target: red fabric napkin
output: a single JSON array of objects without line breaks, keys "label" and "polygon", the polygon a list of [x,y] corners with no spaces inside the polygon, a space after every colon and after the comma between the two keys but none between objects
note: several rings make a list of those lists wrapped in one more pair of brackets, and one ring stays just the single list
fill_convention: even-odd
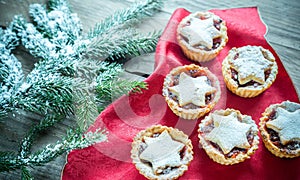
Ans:
[{"label": "red fabric napkin", "polygon": [[[114,102],[105,110],[101,113],[89,130],[92,131],[100,127],[105,127],[109,133],[107,142],[100,143],[81,150],[75,150],[69,153],[66,164],[61,175],[63,180],[78,179],[86,179],[90,180],[103,179],[145,179],[138,171],[132,163],[130,157],[131,143],[134,136],[141,130],[154,124],[160,124],[178,128],[188,134],[193,144],[194,157],[188,169],[180,179],[286,179],[300,179],[299,169],[300,163],[300,158],[288,159],[282,159],[274,156],[265,148],[262,141],[260,140],[259,148],[251,158],[241,163],[229,166],[221,165],[211,160],[198,143],[197,131],[198,125],[202,118],[197,121],[185,120],[178,118],[168,107],[162,96],[162,85],[165,77],[172,68],[179,66],[193,63],[184,56],[180,48],[176,43],[175,34],[177,26],[181,19],[191,13],[183,9],[177,9],[172,16],[157,46],[155,61],[155,70],[151,76],[145,80],[149,85],[149,89],[140,94],[132,94],[129,96],[124,96]],[[266,27],[262,22],[255,7],[245,8],[218,10],[210,10],[225,20],[227,24],[229,40],[226,46],[222,51],[217,58],[210,62],[199,64],[202,66],[206,66],[218,76],[221,86],[222,93],[221,98],[215,109],[226,108],[234,108],[239,110],[244,114],[251,115],[257,124],[262,113],[266,107],[273,103],[277,103],[287,100],[299,102],[297,94],[291,81],[278,56],[265,39]],[[249,99],[238,97],[226,89],[221,72],[221,63],[224,58],[232,47],[240,47],[247,45],[259,45],[271,51],[274,55],[278,64],[279,72],[276,80],[270,88],[257,97]]]}]

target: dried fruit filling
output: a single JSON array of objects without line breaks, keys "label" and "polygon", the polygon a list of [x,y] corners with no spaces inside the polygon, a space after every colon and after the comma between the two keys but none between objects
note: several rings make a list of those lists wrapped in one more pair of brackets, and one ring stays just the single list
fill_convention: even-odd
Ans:
[{"label": "dried fruit filling", "polygon": [[[156,175],[168,174],[172,171],[177,169],[180,167],[175,167],[167,166],[162,169],[160,170],[162,171],[154,172]],[[140,145],[139,152],[139,156],[147,147],[147,145],[144,140]],[[185,145],[180,151],[179,154],[181,159],[181,161],[184,157],[187,149]],[[143,162],[143,163],[148,165],[148,166],[152,167],[152,163],[148,161],[142,160],[141,158],[141,162]],[[156,133],[151,136],[152,138],[159,137],[160,133]]]},{"label": "dried fruit filling", "polygon": [[[234,147],[229,153],[225,154],[224,153],[220,147],[219,146],[219,145],[213,142],[209,141],[212,145],[215,148],[220,152],[227,158],[235,158],[238,154],[242,153],[246,154],[248,150],[246,149]],[[250,130],[247,134],[247,139],[249,144],[252,145],[254,140],[254,136],[253,131]],[[211,131],[214,127],[213,123],[207,125],[204,127],[206,127],[203,132],[203,133],[207,134],[207,133],[211,132]],[[239,119],[240,121],[242,120],[240,119]]]},{"label": "dried fruit filling", "polygon": [[[257,87],[261,85],[263,85],[257,82],[252,80],[249,82],[245,84],[241,85],[238,80],[238,73],[235,69],[231,68],[230,67],[231,73],[231,78],[237,83],[239,87],[245,87],[252,86]],[[265,81],[267,80],[271,72],[271,70],[268,70],[264,72],[265,77]],[[239,57],[239,53],[236,53],[233,59],[235,60],[236,59]],[[266,59],[267,57],[267,55],[263,53],[263,55]]]},{"label": "dried fruit filling", "polygon": [[[202,72],[204,71],[194,70],[193,69],[185,71],[185,73],[194,78],[202,76],[206,76],[206,73]],[[172,79],[172,83],[169,85],[171,86],[169,87],[178,85],[179,81],[179,76],[181,75],[177,74],[179,75],[173,75]],[[214,94],[207,94],[205,97],[205,103],[208,104],[213,100],[214,96]],[[191,103],[188,104],[182,107],[182,108],[187,109],[196,109],[200,107]],[[178,101],[177,96],[173,93],[169,91],[169,97],[178,103]],[[212,85],[211,81],[208,79],[207,83],[210,85]]]},{"label": "dried fruit filling", "polygon": [[[246,154],[244,153],[247,153],[248,150],[246,149],[234,147],[229,153],[225,154],[224,154],[222,150],[216,143],[210,142],[211,144],[227,158],[235,158],[238,154],[242,153]],[[251,130],[247,135],[247,139],[250,145],[252,144],[254,139],[254,136]]]},{"label": "dried fruit filling", "polygon": [[[203,50],[208,51],[216,49],[220,46],[222,39],[221,37],[218,37],[213,39],[213,44],[212,49],[210,49],[202,45],[192,46],[195,48]],[[220,31],[221,23],[223,22],[222,19],[214,19],[214,27],[219,31]],[[181,35],[181,38],[185,41],[189,43],[189,40],[185,37]],[[191,22],[189,21],[188,20],[184,26],[190,26]],[[200,17],[196,17],[202,20],[208,19],[207,18],[202,16]]]},{"label": "dried fruit filling", "polygon": [[[258,87],[259,85],[263,85],[257,82],[252,80],[247,83],[246,83],[242,85],[239,83],[238,78],[238,73],[235,69],[231,68],[231,78],[237,83],[239,87],[246,87],[251,86]],[[268,70],[264,72],[265,74],[265,79],[266,81],[269,76],[271,72],[272,71]]]},{"label": "dried fruit filling", "polygon": [[[270,139],[274,145],[283,150],[287,152],[291,151],[292,150],[296,150],[300,148],[300,142],[298,141],[292,141],[285,145],[284,145],[280,142],[280,138],[278,133],[275,131],[271,129],[266,127],[266,129],[269,135],[270,135]],[[270,121],[275,120],[277,116],[276,117],[276,112],[277,111],[273,110],[268,117]]]}]

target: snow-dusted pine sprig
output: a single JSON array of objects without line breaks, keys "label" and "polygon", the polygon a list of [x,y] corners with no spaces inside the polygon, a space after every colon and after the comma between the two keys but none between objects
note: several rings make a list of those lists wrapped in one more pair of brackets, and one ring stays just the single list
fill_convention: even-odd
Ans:
[{"label": "snow-dusted pine sprig", "polygon": [[[44,116],[40,122],[31,128],[22,141],[18,153],[0,152],[0,172],[21,169],[23,178],[31,179],[30,171],[26,167],[42,165],[52,160],[61,154],[77,148],[82,148],[97,142],[105,141],[105,134],[102,130],[82,136],[81,133],[95,120],[95,116],[112,101],[112,96],[119,96],[129,91],[138,92],[147,88],[147,84],[143,82],[120,80],[116,77],[122,70],[122,65],[115,62],[128,56],[137,56],[143,53],[152,52],[155,48],[160,32],[155,32],[147,34],[140,34],[131,27],[121,28],[155,12],[161,7],[163,1],[155,0],[148,0],[136,4],[126,10],[117,12],[96,25],[87,35],[82,35],[82,28],[78,18],[69,8],[67,1],[63,0],[50,0],[48,7],[36,4],[30,6],[29,12],[33,22],[26,22],[22,16],[16,16],[10,27],[6,30],[1,30],[0,52],[2,53],[0,61],[3,62],[0,66],[1,99],[0,115],[14,110],[21,109],[34,112]],[[68,116],[75,116],[80,127],[75,131],[71,131],[63,140],[48,146],[39,151],[32,153],[31,148],[37,135],[42,131],[49,128]],[[12,55],[11,51],[17,44],[18,37],[22,44],[33,56],[37,57],[38,61],[31,72],[25,78],[21,68],[21,63]],[[112,59],[114,63],[103,62]],[[102,42],[101,47],[96,42]],[[114,38],[111,37],[113,30]]]},{"label": "snow-dusted pine sprig", "polygon": [[96,82],[96,93],[97,91],[96,101],[98,105],[98,109],[99,111],[104,110],[100,108],[104,108],[114,100],[124,94],[124,92],[140,93],[143,89],[147,89],[147,85],[145,82],[135,81],[129,81],[125,79],[121,79],[119,76],[123,71],[121,64],[115,63],[116,62],[112,63],[102,62],[100,68],[101,74],[97,77]]},{"label": "snow-dusted pine sprig", "polygon": [[101,59],[108,59],[112,60],[125,59],[129,56],[138,56],[144,53],[149,53],[154,51],[159,37],[160,37],[161,32],[156,32],[156,31],[146,34],[142,34],[131,28],[127,29],[119,29],[111,29],[110,33],[104,33],[97,37],[92,39],[90,44],[87,45],[86,56],[92,56],[93,58],[97,57]]},{"label": "snow-dusted pine sprig", "polygon": [[144,0],[146,1],[141,1],[126,9],[115,12],[114,14],[106,18],[99,23],[96,24],[94,28],[89,31],[88,35],[88,39],[92,39],[102,35],[104,33],[105,33],[109,32],[112,28],[123,26],[129,23],[137,22],[137,21],[142,19],[142,18],[151,16],[152,15],[160,9],[161,9],[163,5],[163,1],[161,0]]},{"label": "snow-dusted pine sprig", "polygon": [[79,149],[84,148],[96,143],[102,142],[106,140],[106,134],[104,130],[100,129],[99,129],[94,132],[90,131],[82,135],[82,131],[79,129],[71,130],[73,129],[69,130],[66,137],[64,137],[61,141],[57,141],[56,143],[52,145],[48,145],[44,148],[30,155],[27,160],[28,163],[33,165],[37,165],[39,166],[49,162],[55,158],[56,157],[66,152],[68,152],[74,149]]},{"label": "snow-dusted pine sprig", "polygon": [[11,52],[14,47],[18,45],[18,40],[15,33],[10,30],[12,29],[8,29],[4,30],[0,27],[0,88],[0,117],[4,115],[8,112],[14,110],[14,107],[11,106],[11,102],[16,95],[18,89],[21,85],[23,81],[24,77],[21,64],[18,60]]},{"label": "snow-dusted pine sprig", "polygon": [[64,116],[63,115],[53,114],[54,115],[49,115],[41,119],[39,123],[31,128],[27,133],[23,139],[20,145],[19,153],[19,157],[23,159],[28,157],[29,154],[31,154],[31,148],[34,142],[34,141],[39,134],[41,132],[48,129],[50,127],[51,127],[58,122],[64,118]]},{"label": "snow-dusted pine sprig", "polygon": [[95,25],[95,27],[88,32],[87,39],[91,42],[87,45],[87,49],[85,54],[85,58],[91,57],[94,58],[96,57],[102,59],[107,58],[113,60],[125,58],[129,55],[130,56],[138,56],[142,53],[148,53],[154,51],[159,37],[160,37],[161,32],[156,32],[156,31],[146,34],[142,34],[138,32],[130,26],[133,22],[137,22],[143,18],[152,15],[156,12],[162,7],[163,3],[161,0],[147,0],[145,1],[141,1],[129,8],[122,10],[116,12],[99,23]]},{"label": "snow-dusted pine sprig", "polygon": [[[68,152],[74,149],[79,149],[84,148],[96,143],[102,142],[106,140],[106,134],[104,130],[99,129],[94,132],[88,132],[82,135],[81,130],[77,129],[73,130],[71,129],[63,139],[53,144],[49,144],[40,150],[29,155],[28,154],[21,156],[20,155],[16,156],[16,154],[12,152],[0,152],[0,172],[7,171],[15,169],[25,168],[24,170],[29,178],[31,178],[30,174],[26,168],[32,166],[40,166],[46,164],[60,155],[66,152]],[[22,142],[25,143],[27,142]]]},{"label": "snow-dusted pine sprig", "polygon": [[[160,33],[156,32],[150,33],[146,35],[142,35],[133,29],[117,29],[113,32],[99,32],[97,38],[81,40],[81,37],[75,36],[77,39],[64,45],[67,42],[62,42],[58,34],[52,32],[61,32],[56,29],[64,29],[68,31],[65,27],[70,27],[79,33],[80,29],[78,25],[76,15],[60,15],[65,17],[65,23],[49,27],[49,23],[52,22],[48,17],[51,12],[46,12],[45,8],[40,5],[32,5],[30,8],[31,15],[36,22],[37,27],[30,23],[26,23],[21,17],[16,17],[14,25],[22,41],[22,44],[31,51],[33,55],[43,58],[41,60],[33,71],[52,73],[59,72],[74,77],[74,71],[75,73],[75,79],[81,83],[81,87],[88,90],[95,79],[95,72],[92,77],[90,72],[97,71],[94,65],[93,69],[89,68],[87,72],[84,67],[92,67],[89,65],[95,63],[91,57],[86,58],[87,54],[100,60],[111,59],[115,60],[129,56],[137,56],[142,53],[153,52],[155,48]],[[141,3],[117,14],[126,16],[127,17],[116,19],[118,20],[117,25],[125,24],[132,19],[138,19],[148,14],[151,10],[156,11],[160,2],[158,1],[149,1],[146,3]],[[83,104],[90,104],[87,108],[91,107],[91,109],[81,113],[82,104],[74,111],[78,113],[80,124],[87,124],[86,122],[81,123],[80,119],[86,119],[86,121],[91,121],[94,117],[91,112],[95,113],[95,105],[92,106],[93,98],[88,98],[84,99],[79,99],[75,102],[86,102]],[[82,97],[83,93],[85,97],[90,97],[90,92],[76,89],[72,92],[75,92],[74,97]],[[128,83],[128,88],[124,88],[125,82],[123,85],[124,91],[136,85],[143,84],[135,82],[136,83]],[[59,10],[55,10],[56,14],[69,13],[70,11],[65,10],[58,13]],[[109,29],[112,30],[111,26],[110,27],[102,28],[104,31]],[[78,87],[75,82],[72,87]],[[80,93],[80,95],[76,95],[76,91]],[[145,10],[140,8],[146,6]],[[44,69],[39,70],[39,66]],[[82,86],[83,83],[88,87]],[[70,22],[67,26],[66,22]],[[83,52],[84,56],[80,56]],[[101,91],[97,91],[97,93],[101,93]],[[97,109],[104,109],[101,107]],[[62,46],[65,48],[60,48]]]},{"label": "snow-dusted pine sprig", "polygon": [[55,1],[51,0],[49,4],[49,8],[52,11],[47,12],[46,7],[39,4],[34,4],[30,5],[29,12],[37,28],[42,32],[44,36],[48,37],[50,41],[57,45],[61,45],[61,46],[69,44],[74,44],[74,41],[78,39],[81,34],[82,26],[79,19],[76,14],[71,12],[67,5],[66,1]]},{"label": "snow-dusted pine sprig", "polygon": [[13,105],[16,107],[44,115],[54,113],[68,115],[72,115],[73,113],[72,84],[73,86],[74,80],[69,77],[62,77],[57,74],[49,74],[47,77],[45,73],[45,76],[41,75],[36,77],[29,77],[23,85],[27,84],[28,88],[20,91],[23,92],[13,100]]}]

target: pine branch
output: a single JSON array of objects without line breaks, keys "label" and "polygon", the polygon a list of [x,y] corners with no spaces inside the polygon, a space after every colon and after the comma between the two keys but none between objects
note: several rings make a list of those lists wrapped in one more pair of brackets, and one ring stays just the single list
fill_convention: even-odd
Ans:
[{"label": "pine branch", "polygon": [[89,31],[88,35],[88,39],[92,39],[101,35],[108,32],[115,27],[119,27],[127,23],[141,19],[148,16],[151,16],[162,7],[163,1],[159,0],[145,0],[147,1],[142,1],[124,10],[123,10],[116,12],[112,15],[106,18],[102,21],[100,23],[96,24],[94,28]]},{"label": "pine branch", "polygon": [[33,144],[34,141],[39,134],[41,132],[45,130],[59,122],[63,120],[66,117],[63,115],[58,115],[54,114],[56,115],[49,115],[45,117],[36,125],[31,128],[31,129],[24,138],[23,138],[20,146],[19,155],[22,158],[27,158],[28,156],[31,152],[31,148]]},{"label": "pine branch", "polygon": [[91,87],[90,81],[86,80],[84,81],[81,82],[83,83],[79,86],[73,87],[74,95],[73,94],[74,106],[74,111],[75,119],[78,125],[82,132],[86,131],[89,126],[93,123],[98,115],[97,106],[95,101],[94,86]]},{"label": "pine branch", "polygon": [[57,74],[47,74],[40,72],[38,77],[31,73],[26,82],[27,86],[13,101],[14,107],[16,107],[40,114],[55,113],[69,115],[73,114],[73,106],[72,91],[73,79],[68,77],[62,77]]},{"label": "pine branch", "polygon": [[116,61],[116,60],[124,58],[127,56],[131,56],[133,57],[141,55],[143,53],[149,53],[154,51],[157,43],[160,36],[160,32],[156,32],[150,33],[146,35],[143,35],[132,29],[114,29],[108,34],[103,34],[96,39],[92,39],[94,40],[88,45],[85,56],[90,56],[93,58],[97,57],[100,59],[108,59]]},{"label": "pine branch", "polygon": [[17,169],[18,165],[17,158],[16,160],[15,153],[13,152],[6,151],[8,152],[6,152],[0,151],[0,172],[9,171],[15,169]]},{"label": "pine branch", "polygon": [[121,66],[121,64],[115,63],[107,64],[109,63],[106,62],[102,63],[102,67],[100,68],[101,74],[97,77],[96,82],[97,82],[96,89],[96,101],[98,104],[98,111],[100,112],[109,104],[115,99],[123,95],[123,94],[127,94],[131,91],[133,93],[137,93],[141,92],[142,89],[147,89],[147,84],[144,82],[132,81],[124,80],[120,80],[118,76],[123,70]]},{"label": "pine branch", "polygon": [[14,47],[18,45],[18,42],[16,34],[14,33],[9,29],[4,30],[0,27],[0,87],[1,85],[0,92],[0,118],[5,115],[6,115],[6,113],[15,110],[13,109],[15,108],[10,106],[12,99],[16,93],[16,91],[21,85],[24,78],[24,77],[21,64],[17,59],[11,52],[11,50],[15,48]]},{"label": "pine branch", "polygon": [[75,73],[74,71],[75,76],[74,74],[75,77],[85,81],[89,81],[89,86],[95,82],[95,79],[101,71],[99,69],[102,65],[100,64],[104,63],[98,60],[83,58],[81,58],[79,62],[78,60],[74,65]]},{"label": "pine branch", "polygon": [[96,99],[98,109],[98,113],[102,111],[110,104],[116,99],[125,94],[126,96],[130,93],[141,93],[143,89],[148,89],[148,87],[147,83],[138,81],[119,80],[119,81],[112,83],[103,83],[100,85],[96,87],[97,96]]},{"label": "pine branch", "polygon": [[111,103],[112,101],[113,100],[125,94],[129,95],[129,92],[134,93],[141,93],[142,91],[142,89],[147,89],[147,83],[138,81],[134,81],[122,80],[118,79],[115,81],[111,81],[100,83],[96,88],[97,95],[97,99],[99,102],[103,102],[102,101]]},{"label": "pine branch", "polygon": [[64,0],[49,0],[48,5],[49,3],[49,10],[59,10],[64,12],[68,14],[72,12],[71,11],[69,7],[70,7],[68,1]]},{"label": "pine branch", "polygon": [[[42,149],[34,153],[29,155],[26,159],[19,156],[15,156],[15,154],[10,152],[0,152],[0,172],[8,171],[23,168],[29,166],[40,166],[45,164],[53,160],[60,155],[75,149],[79,149],[87,147],[96,143],[102,142],[106,140],[106,134],[104,130],[99,129],[94,132],[89,132],[83,135],[79,128],[75,130],[69,130],[66,137],[59,141],[54,144],[49,144]],[[25,171],[26,177],[29,173]]]},{"label": "pine branch", "polygon": [[21,169],[22,172],[21,177],[22,180],[33,180],[34,179],[27,168],[24,166],[22,166]]},{"label": "pine branch", "polygon": [[115,50],[115,51],[111,53],[107,60],[111,60],[124,59],[128,56],[132,56],[134,57],[139,56],[143,53],[149,53],[154,52],[159,38],[161,34],[161,32],[154,32],[156,31],[153,32],[146,35],[140,35],[140,34],[135,37],[126,39],[124,42],[119,44],[118,48],[113,49]]},{"label": "pine branch", "polygon": [[[132,22],[138,22],[141,18],[149,16],[161,8],[162,1],[156,0],[146,0],[106,18],[92,29],[84,40],[81,35],[81,25],[76,14],[72,14],[67,2],[63,0],[50,0],[48,8],[35,4],[30,6],[30,13],[33,23],[28,23],[20,16],[16,16],[8,30],[0,31],[0,87],[0,116],[18,108],[44,115],[43,119],[28,132],[21,142],[18,154],[7,152],[0,152],[0,172],[18,169],[22,169],[22,179],[33,179],[27,167],[44,165],[62,154],[74,149],[87,147],[95,143],[104,141],[106,137],[104,130],[99,130],[93,133],[81,134],[95,119],[98,110],[102,111],[111,100],[124,94],[140,92],[147,88],[147,84],[143,82],[121,80],[117,77],[122,70],[122,65],[114,62],[128,56],[137,56],[143,53],[153,52],[160,34],[156,32],[142,35],[132,28],[122,28]],[[31,148],[38,134],[70,115],[75,116],[79,127],[75,130],[70,130],[65,138],[47,146],[36,152],[32,153]],[[18,44],[19,40],[30,53],[39,58],[39,61],[25,79],[22,71],[21,64],[10,52]],[[101,62],[104,60],[113,60],[113,63]],[[97,62],[92,57],[97,57]]]},{"label": "pine branch", "polygon": [[99,65],[99,72],[100,72],[98,76],[97,75],[96,83],[99,84],[99,83],[111,81],[115,78],[123,71],[122,66],[121,64],[115,62],[111,63],[103,61]]},{"label": "pine branch", "polygon": [[15,32],[16,30],[16,32],[18,36],[21,40],[22,44],[28,49],[30,53],[36,57],[40,57],[44,59],[49,59],[54,58],[52,59],[57,59],[56,48],[55,44],[51,43],[47,38],[44,38],[42,33],[40,33],[34,25],[30,23],[26,23],[25,19],[23,17],[19,16],[15,16],[15,17],[12,23],[12,27]]},{"label": "pine branch", "polygon": [[77,86],[73,86],[73,90],[74,94],[73,94],[75,110],[74,110],[76,121],[82,130],[82,131],[86,131],[89,126],[94,122],[99,113],[98,109],[104,109],[104,106],[97,104],[96,99],[95,89],[96,83],[96,77],[98,77],[98,81],[104,82],[105,81],[110,81],[113,79],[108,77],[114,77],[120,72],[122,68],[120,64],[114,63],[110,64],[107,62],[102,61],[102,62],[97,61],[89,59],[90,60],[84,59],[82,61],[78,62],[77,66],[76,77],[77,80],[82,82],[79,84],[78,82]]},{"label": "pine branch", "polygon": [[0,49],[5,49],[9,52],[17,46],[19,45],[19,43],[16,35],[11,29],[11,27],[8,27],[8,29],[4,30],[1,28],[0,29],[0,45],[1,43]]},{"label": "pine branch", "polygon": [[[53,4],[56,1],[52,1],[52,4],[50,2],[52,10],[47,13],[46,8],[39,4],[34,4],[30,5],[29,12],[38,29],[44,33],[44,37],[50,38],[50,41],[57,45],[61,45],[74,44],[74,41],[78,39],[82,30],[82,26],[76,14],[72,14],[68,7],[63,4]],[[56,3],[63,3],[61,1]]]},{"label": "pine branch", "polygon": [[40,166],[51,161],[57,157],[58,156],[66,152],[68,152],[74,149],[79,149],[84,148],[96,143],[102,142],[106,140],[106,136],[104,131],[102,130],[98,130],[94,133],[90,132],[86,133],[83,137],[80,129],[76,129],[78,130],[70,130],[65,138],[52,145],[47,145],[46,147],[39,151],[33,154],[28,157],[28,164],[36,166]]}]

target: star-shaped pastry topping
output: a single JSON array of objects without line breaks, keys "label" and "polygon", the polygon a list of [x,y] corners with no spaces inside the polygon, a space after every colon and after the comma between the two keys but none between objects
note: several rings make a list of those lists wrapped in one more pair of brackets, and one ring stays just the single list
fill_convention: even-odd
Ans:
[{"label": "star-shaped pastry topping", "polygon": [[188,39],[189,43],[191,46],[195,46],[202,45],[210,49],[212,48],[213,44],[213,39],[219,37],[221,34],[214,26],[213,18],[212,17],[202,20],[198,18],[193,17],[188,21],[190,21],[190,25],[187,25],[182,28],[181,34]]},{"label": "star-shaped pastry topping", "polygon": [[179,103],[180,106],[183,106],[192,103],[197,106],[198,106],[202,107],[206,105],[205,102],[205,96],[212,93],[216,91],[216,88],[215,88],[211,86],[207,83],[208,80],[206,76],[201,76],[194,78],[190,76],[189,77],[186,73],[182,72],[180,75],[179,80],[179,84],[175,86],[169,87],[169,90],[177,96]]},{"label": "star-shaped pastry topping", "polygon": [[140,158],[151,163],[154,172],[159,173],[167,166],[172,167],[177,167],[181,164],[180,153],[179,153],[184,146],[184,144],[180,142],[173,140],[169,134],[165,129],[159,136],[154,138],[147,137],[146,136],[144,140],[147,145],[147,148],[140,154]]},{"label": "star-shaped pastry topping", "polygon": [[280,107],[278,107],[277,110],[277,118],[271,121],[268,121],[266,124],[267,127],[274,130],[274,131],[278,132],[279,136],[280,136],[280,140],[283,145],[285,145],[292,140],[300,141],[300,109],[297,110],[293,112],[288,111]]},{"label": "star-shaped pastry topping", "polygon": [[231,59],[230,62],[231,63],[233,68],[238,72],[238,80],[241,85],[245,84],[251,81],[252,80],[261,84],[265,84],[265,71],[269,69],[273,64],[273,62],[266,59],[263,55],[260,49],[261,48],[250,46],[251,47],[245,46],[247,47],[240,48],[239,55],[240,56],[236,59]]},{"label": "star-shaped pastry topping", "polygon": [[221,148],[224,154],[226,154],[230,152],[234,147],[242,148],[246,149],[250,147],[250,145],[247,139],[247,132],[251,129],[252,125],[240,122],[237,118],[237,114],[236,112],[232,112],[232,113],[226,116],[212,114],[212,116],[214,123],[214,128],[211,132],[206,135],[206,139],[215,143]]}]

